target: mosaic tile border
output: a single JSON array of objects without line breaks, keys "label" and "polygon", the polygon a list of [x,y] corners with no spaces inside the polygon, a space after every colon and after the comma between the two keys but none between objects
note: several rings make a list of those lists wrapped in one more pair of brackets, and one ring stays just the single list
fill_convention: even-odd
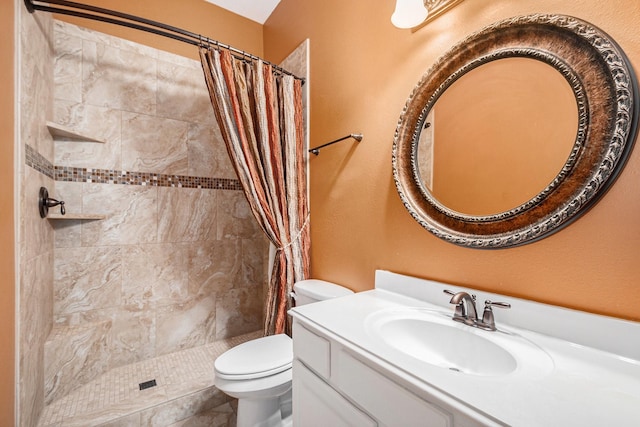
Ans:
[{"label": "mosaic tile border", "polygon": [[29,166],[43,174],[49,178],[54,179],[55,173],[53,164],[36,150],[28,144],[25,144],[25,163]]},{"label": "mosaic tile border", "polygon": [[26,164],[56,181],[113,184],[187,188],[212,189],[241,191],[242,187],[239,180],[235,179],[203,177],[180,175],[171,175],[155,173],[86,168],[55,166],[32,147],[26,144]]}]

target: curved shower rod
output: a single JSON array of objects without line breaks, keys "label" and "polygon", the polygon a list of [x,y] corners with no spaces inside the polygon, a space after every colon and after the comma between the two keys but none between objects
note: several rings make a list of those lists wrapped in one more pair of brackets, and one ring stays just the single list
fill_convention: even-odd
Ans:
[{"label": "curved shower rod", "polygon": [[[264,63],[272,66],[277,72],[292,76],[304,83],[304,78],[299,77],[277,65],[256,56],[213,39],[176,27],[133,15],[89,5],[63,0],[24,0],[25,6],[29,12],[40,11],[72,16],[109,23],[155,34],[196,46],[212,46],[217,49],[223,49],[229,51],[237,58],[255,61],[260,60]],[[51,5],[59,6],[61,7],[52,7]]]}]

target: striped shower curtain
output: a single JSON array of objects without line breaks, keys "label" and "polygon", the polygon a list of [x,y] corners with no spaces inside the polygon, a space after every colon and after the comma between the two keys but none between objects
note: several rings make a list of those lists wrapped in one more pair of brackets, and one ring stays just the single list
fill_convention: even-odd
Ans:
[{"label": "striped shower curtain", "polygon": [[271,66],[260,61],[251,62],[236,58],[226,50],[219,51],[208,47],[200,47],[200,55],[206,81],[218,123],[230,157],[254,216],[267,237],[277,249],[267,294],[264,334],[291,333],[286,311],[290,308],[290,292],[294,283],[308,277],[310,243],[308,198],[307,200],[301,81],[291,76],[275,73]]}]

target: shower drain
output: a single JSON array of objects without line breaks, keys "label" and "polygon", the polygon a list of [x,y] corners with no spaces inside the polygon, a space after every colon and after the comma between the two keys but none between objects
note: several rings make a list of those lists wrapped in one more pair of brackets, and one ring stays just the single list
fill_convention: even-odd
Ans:
[{"label": "shower drain", "polygon": [[157,384],[155,379],[153,379],[151,380],[139,383],[139,389],[142,390],[150,388],[156,386]]}]

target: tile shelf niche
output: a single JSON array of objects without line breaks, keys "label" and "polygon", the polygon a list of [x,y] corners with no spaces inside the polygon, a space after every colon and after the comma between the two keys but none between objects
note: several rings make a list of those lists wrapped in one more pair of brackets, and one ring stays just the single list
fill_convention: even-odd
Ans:
[{"label": "tile shelf niche", "polygon": [[[85,135],[81,134],[70,128],[53,122],[47,121],[46,125],[52,137],[56,140],[56,138],[63,138],[66,140],[70,140],[80,142],[105,143],[106,141]],[[64,215],[60,214],[52,214],[47,214],[46,218],[52,220],[101,220],[106,218],[106,215],[74,213],[68,213]]]},{"label": "tile shelf niche", "polygon": [[57,138],[64,138],[67,140],[73,140],[79,142],[105,143],[105,141],[95,138],[77,133],[76,131],[72,129],[62,125],[48,121],[46,124],[50,134],[54,137],[54,141]]}]

